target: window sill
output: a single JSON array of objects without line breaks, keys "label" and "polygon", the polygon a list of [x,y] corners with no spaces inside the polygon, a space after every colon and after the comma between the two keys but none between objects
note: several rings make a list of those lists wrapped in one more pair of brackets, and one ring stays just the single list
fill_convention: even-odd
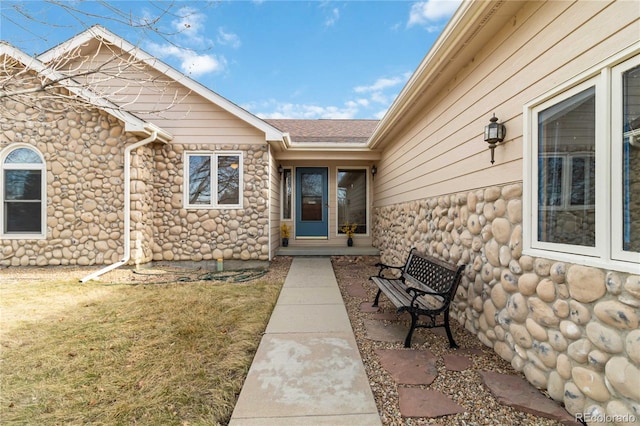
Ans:
[{"label": "window sill", "polygon": [[523,255],[555,261],[569,263],[625,273],[640,275],[640,254],[638,262],[629,262],[603,258],[553,251],[528,248],[523,250]]}]

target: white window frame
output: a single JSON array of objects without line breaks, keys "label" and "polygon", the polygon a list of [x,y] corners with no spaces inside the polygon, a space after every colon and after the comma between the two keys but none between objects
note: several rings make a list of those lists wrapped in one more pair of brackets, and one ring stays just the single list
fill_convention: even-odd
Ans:
[{"label": "white window frame", "polygon": [[[47,208],[47,169],[45,160],[42,154],[36,147],[26,144],[19,143],[10,145],[0,153],[0,237],[4,239],[35,240],[46,239],[47,227]],[[5,193],[4,170],[41,170],[41,202],[40,227],[41,231],[38,233],[19,233],[5,232]],[[27,163],[5,164],[6,159],[10,153],[21,148],[25,148],[31,150],[39,156],[41,163],[35,164]]]},{"label": "white window frame", "polygon": [[[622,154],[621,144],[612,143],[621,134],[621,76],[623,71],[633,67],[640,59],[640,41],[631,46],[565,83],[548,93],[524,105],[523,112],[524,119],[523,134],[524,153],[523,168],[523,254],[590,266],[633,273],[640,273],[640,254],[633,252],[623,252],[621,243],[623,223],[619,213],[622,209],[622,168],[611,166],[621,164]],[[538,112],[558,103],[590,87],[595,87],[596,107],[595,147],[596,165],[595,201],[596,213],[595,247],[542,242],[537,240],[538,230]]]},{"label": "white window frame", "polygon": [[[183,204],[186,209],[243,209],[244,174],[243,161],[243,151],[186,151],[184,157],[184,162],[183,167],[184,171],[183,196]],[[211,199],[209,204],[190,204],[189,199],[189,186],[190,182],[189,165],[189,159],[193,156],[211,156]],[[218,172],[218,157],[223,156],[237,156],[239,160],[238,164],[239,176],[239,195],[237,204],[218,204],[217,200]]]},{"label": "white window frame", "polygon": [[[281,210],[280,219],[283,221],[294,221],[294,214],[295,202],[294,198],[295,190],[293,179],[293,167],[283,167],[283,171],[281,180],[280,184],[281,198]],[[285,209],[286,197],[286,182],[285,175],[288,171],[289,177],[289,181],[291,185],[291,198],[290,200],[291,204],[289,207],[289,217],[285,217],[284,213]]]}]

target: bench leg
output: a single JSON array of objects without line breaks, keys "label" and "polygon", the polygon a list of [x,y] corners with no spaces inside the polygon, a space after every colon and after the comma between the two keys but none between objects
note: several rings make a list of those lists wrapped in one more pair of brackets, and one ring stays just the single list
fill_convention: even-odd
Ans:
[{"label": "bench leg", "polygon": [[459,347],[454,340],[453,337],[452,333],[450,329],[449,320],[449,310],[447,309],[444,313],[444,322],[446,331],[450,346],[450,348],[457,348]]},{"label": "bench leg", "polygon": [[405,339],[404,346],[406,348],[410,348],[411,346],[412,335],[416,326],[418,318],[418,315],[412,312],[410,312],[411,316],[411,325],[407,335]]},{"label": "bench leg", "polygon": [[376,296],[373,304],[372,307],[378,307],[379,299],[380,296],[382,292],[383,291],[379,289]]}]

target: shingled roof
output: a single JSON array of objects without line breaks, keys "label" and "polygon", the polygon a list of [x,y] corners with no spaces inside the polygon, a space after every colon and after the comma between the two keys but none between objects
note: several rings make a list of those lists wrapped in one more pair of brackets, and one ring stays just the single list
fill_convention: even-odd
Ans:
[{"label": "shingled roof", "polygon": [[320,119],[316,120],[294,119],[265,119],[264,121],[283,132],[288,132],[292,141],[299,142],[331,142],[366,143],[380,120],[350,119]]}]

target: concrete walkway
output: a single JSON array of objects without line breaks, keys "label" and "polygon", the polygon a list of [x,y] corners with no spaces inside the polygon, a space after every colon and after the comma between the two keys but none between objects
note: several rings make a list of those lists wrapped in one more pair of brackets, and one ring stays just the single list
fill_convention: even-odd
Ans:
[{"label": "concrete walkway", "polygon": [[328,257],[295,257],[278,300],[247,376],[230,421],[230,426],[261,425],[381,425],[380,419],[337,282]]}]

